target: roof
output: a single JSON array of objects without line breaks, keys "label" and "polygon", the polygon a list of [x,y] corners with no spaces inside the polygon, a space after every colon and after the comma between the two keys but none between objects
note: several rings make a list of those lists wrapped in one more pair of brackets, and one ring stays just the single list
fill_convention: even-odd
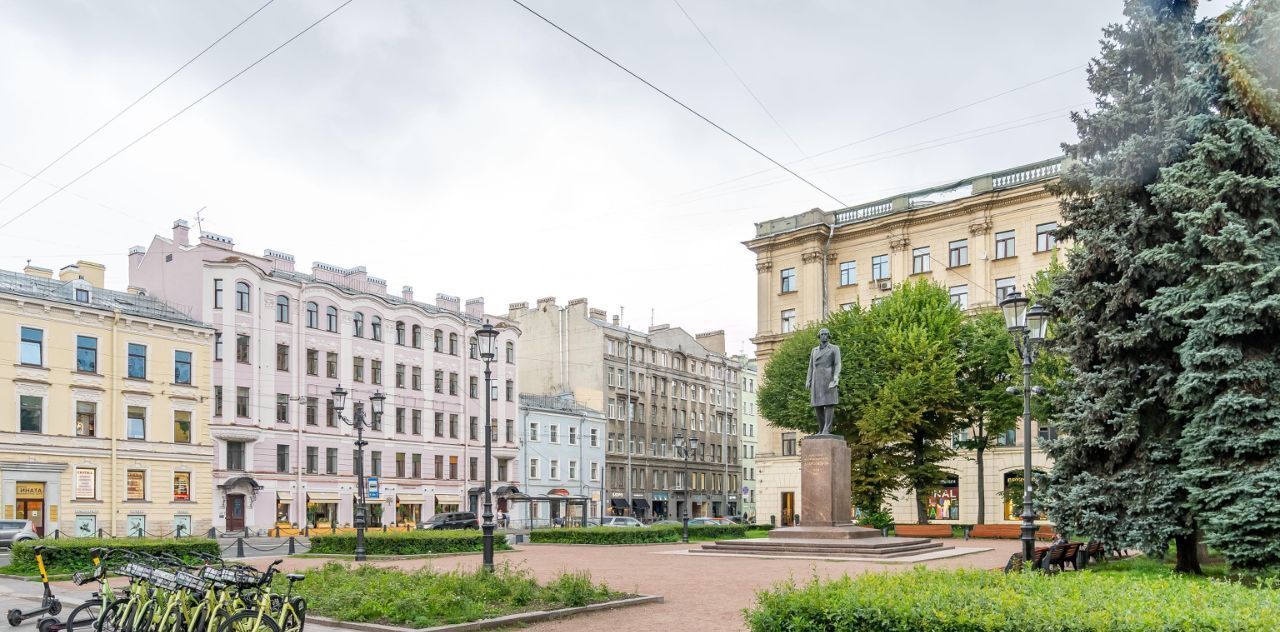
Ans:
[{"label": "roof", "polygon": [[[211,328],[211,326],[191,317],[171,304],[149,296],[95,287],[80,279],[69,281],[42,278],[12,271],[0,270],[0,293],[8,294],[81,308],[89,308],[112,312],[118,311],[123,314],[203,328]],[[89,289],[89,303],[75,300],[76,288]]]},{"label": "roof", "polygon": [[268,273],[271,277],[302,283],[323,285],[348,296],[364,296],[378,299],[392,305],[411,306],[419,309],[429,314],[443,314],[456,316],[464,320],[478,325],[493,319],[505,322],[506,318],[486,316],[480,317],[470,315],[463,311],[456,311],[445,309],[433,304],[406,300],[402,297],[390,294],[362,291],[327,280],[319,279],[313,275],[279,270],[273,270]]}]

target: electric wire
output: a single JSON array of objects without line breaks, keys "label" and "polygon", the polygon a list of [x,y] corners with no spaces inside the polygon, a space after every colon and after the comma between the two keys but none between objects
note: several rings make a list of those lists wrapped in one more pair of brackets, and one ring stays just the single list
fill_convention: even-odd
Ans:
[{"label": "electric wire", "polygon": [[183,64],[103,123],[23,182],[0,199],[0,205],[22,189],[115,121],[209,51],[274,2],[276,0],[268,0],[266,2]]},{"label": "electric wire", "polygon": [[110,155],[48,195],[0,225],[2,230],[58,194],[93,172],[150,135],[174,120],[225,86],[246,73],[348,5],[355,0],[345,0],[344,2],[307,26],[215,87]]}]

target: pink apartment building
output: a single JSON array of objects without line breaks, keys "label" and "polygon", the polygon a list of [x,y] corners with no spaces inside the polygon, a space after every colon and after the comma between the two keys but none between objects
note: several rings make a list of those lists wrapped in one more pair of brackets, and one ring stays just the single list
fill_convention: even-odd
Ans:
[{"label": "pink apartment building", "polygon": [[[357,406],[369,416],[369,397],[378,390],[385,395],[384,413],[372,431],[366,430],[366,473],[369,477],[371,524],[414,524],[438,512],[478,510],[483,484],[483,362],[479,359],[474,331],[487,320],[499,328],[496,360],[492,363],[493,485],[500,511],[519,474],[517,408],[516,324],[501,317],[484,315],[483,298],[465,301],[439,293],[433,305],[416,301],[408,285],[400,295],[387,294],[385,281],[368,275],[362,266],[348,269],[317,262],[309,274],[296,272],[292,255],[268,249],[261,257],[236,251],[232,239],[205,231],[191,244],[187,222],[176,221],[171,238],[156,235],[148,248],[136,247],[129,252],[129,285],[173,304],[215,328],[212,368],[214,392],[208,411],[215,448],[213,524],[220,529],[351,525],[354,513],[354,430],[339,417],[354,418]],[[341,384],[350,394],[346,411],[334,410],[331,392]]]}]

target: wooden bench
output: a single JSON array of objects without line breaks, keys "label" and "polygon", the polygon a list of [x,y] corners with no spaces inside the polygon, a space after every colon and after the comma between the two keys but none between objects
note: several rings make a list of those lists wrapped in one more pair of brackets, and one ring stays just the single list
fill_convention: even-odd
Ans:
[{"label": "wooden bench", "polygon": [[[1033,566],[1037,568],[1044,568],[1046,560],[1055,547],[1039,547],[1035,549],[1032,561]],[[1008,573],[1013,570],[1022,570],[1023,564],[1023,556],[1021,552],[1017,552],[1012,555],[1004,568],[1004,572]]]},{"label": "wooden bench", "polygon": [[952,526],[945,524],[929,524],[925,525],[915,524],[894,524],[894,534],[899,537],[949,538],[953,536]]},{"label": "wooden bench", "polygon": [[1077,554],[1081,545],[1079,542],[1069,542],[1065,544],[1058,544],[1051,546],[1051,550],[1042,563],[1042,569],[1047,572],[1064,572],[1068,563],[1072,565],[1073,570],[1079,570],[1077,563]]},{"label": "wooden bench", "polygon": [[[1012,539],[1019,539],[1021,535],[1021,524],[978,524],[971,527],[968,534],[969,538]],[[1054,529],[1049,525],[1040,525],[1036,533],[1037,540],[1052,540],[1054,536]]]}]

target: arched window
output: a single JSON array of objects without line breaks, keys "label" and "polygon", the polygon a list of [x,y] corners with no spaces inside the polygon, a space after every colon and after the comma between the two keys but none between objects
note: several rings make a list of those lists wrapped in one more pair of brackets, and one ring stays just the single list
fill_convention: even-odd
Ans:
[{"label": "arched window", "polygon": [[438,353],[443,352],[444,339],[443,335],[443,331],[439,329],[434,329],[434,351]]},{"label": "arched window", "polygon": [[371,321],[371,331],[372,339],[376,341],[382,341],[382,321],[380,317],[374,314]]},{"label": "arched window", "polygon": [[478,350],[478,342],[477,337],[473,336],[469,338],[469,357],[472,359],[479,359]]},{"label": "arched window", "polygon": [[313,302],[307,302],[307,319],[306,326],[310,328],[318,328],[318,316],[319,312],[317,303]]},{"label": "arched window", "polygon": [[508,341],[505,345],[505,351],[506,363],[511,364],[515,364],[515,353],[514,342]]},{"label": "arched window", "polygon": [[236,310],[244,312],[250,312],[250,287],[248,283],[243,281],[236,282]]},{"label": "arched window", "polygon": [[356,337],[364,337],[364,316],[362,312],[357,311],[353,313],[353,335]]},{"label": "arched window", "polygon": [[290,313],[290,301],[287,295],[282,294],[277,295],[276,306],[276,321],[280,323],[289,323]]},{"label": "arched window", "polygon": [[422,348],[422,327],[416,324],[412,326],[412,346],[415,348]]},{"label": "arched window", "polygon": [[326,307],[326,329],[331,332],[338,332],[338,312],[337,308],[333,306]]},{"label": "arched window", "polygon": [[398,345],[404,345],[406,341],[406,324],[402,321],[396,321],[395,326],[395,343]]},{"label": "arched window", "polygon": [[449,335],[449,342],[448,353],[455,356],[459,355],[458,342],[458,338],[457,334],[451,332]]}]

